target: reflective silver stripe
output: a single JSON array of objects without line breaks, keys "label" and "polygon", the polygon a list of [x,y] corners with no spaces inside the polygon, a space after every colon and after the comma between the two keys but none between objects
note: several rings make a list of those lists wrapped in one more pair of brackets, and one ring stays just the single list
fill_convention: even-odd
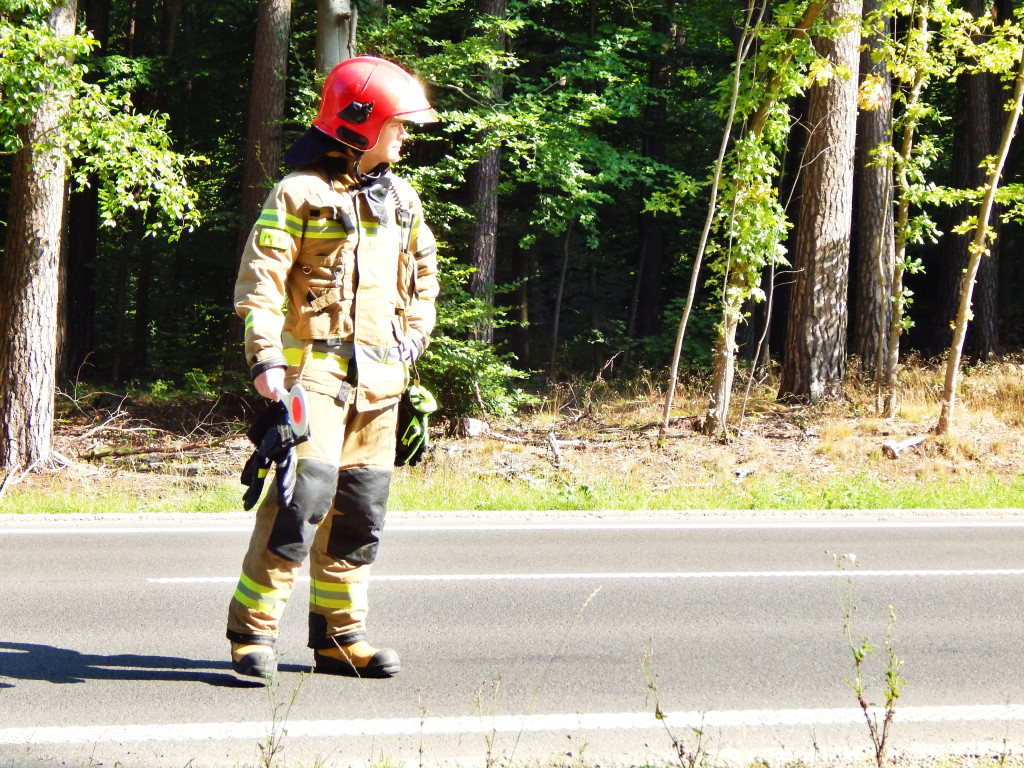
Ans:
[{"label": "reflective silver stripe", "polygon": [[388,364],[396,364],[401,363],[400,350],[398,346],[379,347],[363,345],[357,343],[354,350],[356,358],[361,362]]}]

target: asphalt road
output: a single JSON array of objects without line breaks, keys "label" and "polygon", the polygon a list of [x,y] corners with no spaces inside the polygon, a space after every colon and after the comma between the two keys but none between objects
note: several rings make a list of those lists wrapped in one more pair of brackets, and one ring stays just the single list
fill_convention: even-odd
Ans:
[{"label": "asphalt road", "polygon": [[[51,521],[0,515],[0,767],[121,762],[121,766],[258,765],[271,735],[278,738],[284,765],[349,765],[369,762],[560,758],[605,764],[661,759],[673,753],[673,736],[693,750],[697,738],[690,726],[703,726],[702,746],[719,759],[735,755],[871,753],[868,731],[846,679],[854,674],[836,593],[853,589],[853,635],[866,635],[877,648],[865,671],[869,699],[879,704],[889,606],[895,611],[894,644],[906,683],[888,745],[896,751],[997,749],[1024,739],[1024,511],[901,520],[895,513],[802,517],[785,521],[689,518],[679,513],[644,518],[556,519],[392,517],[371,584],[371,640],[400,650],[404,671],[390,681],[363,681],[306,675],[311,654],[305,647],[305,583],[301,583],[283,619],[281,675],[269,688],[232,675],[222,626],[249,532],[249,516]],[[856,555],[856,566],[837,570],[829,553]],[[646,685],[645,666],[653,676],[656,694]],[[669,716],[657,721],[655,705]]]}]

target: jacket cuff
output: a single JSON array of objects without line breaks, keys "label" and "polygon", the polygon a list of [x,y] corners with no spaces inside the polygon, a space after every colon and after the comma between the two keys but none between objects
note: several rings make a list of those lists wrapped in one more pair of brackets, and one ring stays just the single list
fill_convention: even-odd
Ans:
[{"label": "jacket cuff", "polygon": [[276,367],[287,368],[288,364],[284,357],[275,355],[264,359],[251,366],[250,371],[250,377],[254,380],[262,373],[267,370]]}]

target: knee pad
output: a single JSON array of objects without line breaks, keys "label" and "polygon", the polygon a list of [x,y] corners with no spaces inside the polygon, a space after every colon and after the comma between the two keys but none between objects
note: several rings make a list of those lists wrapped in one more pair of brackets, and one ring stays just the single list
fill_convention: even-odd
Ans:
[{"label": "knee pad", "polygon": [[294,480],[294,488],[291,501],[288,505],[279,507],[267,545],[270,551],[287,560],[302,563],[309,552],[316,530],[330,509],[337,482],[337,469],[331,463],[308,459],[297,461]]},{"label": "knee pad", "polygon": [[362,467],[342,470],[338,475],[337,490],[334,500],[334,508],[340,513],[333,515],[326,550],[329,555],[359,565],[373,564],[377,553],[379,538],[384,522],[392,472],[388,467]]}]

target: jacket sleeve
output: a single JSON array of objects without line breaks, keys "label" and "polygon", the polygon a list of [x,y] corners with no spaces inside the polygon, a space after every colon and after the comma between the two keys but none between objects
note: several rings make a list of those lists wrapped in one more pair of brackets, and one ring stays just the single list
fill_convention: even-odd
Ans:
[{"label": "jacket sleeve", "polygon": [[234,303],[236,311],[243,320],[245,329],[245,355],[253,379],[268,368],[287,365],[282,351],[281,334],[286,308],[286,283],[291,269],[296,260],[303,233],[303,220],[299,213],[303,202],[289,193],[286,178],[271,191],[245,245],[235,286]]},{"label": "jacket sleeve", "polygon": [[416,341],[421,347],[420,351],[426,347],[436,322],[436,310],[435,303],[439,293],[436,239],[424,219],[421,201],[410,185],[410,190],[414,217],[409,250],[414,257],[416,273],[415,280],[415,289],[408,312],[409,325],[412,331],[419,337]]}]

